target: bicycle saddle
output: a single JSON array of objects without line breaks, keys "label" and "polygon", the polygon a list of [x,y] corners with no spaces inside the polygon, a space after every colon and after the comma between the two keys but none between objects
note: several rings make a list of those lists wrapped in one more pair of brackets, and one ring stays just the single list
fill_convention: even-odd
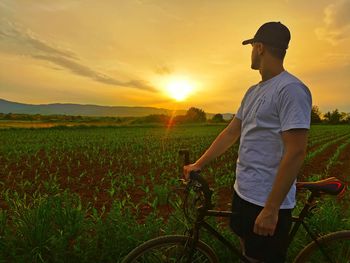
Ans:
[{"label": "bicycle saddle", "polygon": [[318,181],[314,182],[298,182],[297,181],[296,186],[298,190],[304,189],[308,189],[309,190],[313,193],[318,195],[321,194],[339,195],[343,194],[346,188],[344,183],[338,179],[334,177],[330,177],[323,180]]}]

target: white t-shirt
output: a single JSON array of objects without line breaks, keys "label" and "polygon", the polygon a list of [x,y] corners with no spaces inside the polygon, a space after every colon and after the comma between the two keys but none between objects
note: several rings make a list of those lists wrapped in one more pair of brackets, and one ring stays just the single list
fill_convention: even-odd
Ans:
[{"label": "white t-shirt", "polygon": [[[240,143],[237,162],[236,173],[236,178],[234,189],[241,198],[247,201],[260,206],[264,206],[268,196],[271,191],[278,168],[283,155],[284,149],[281,132],[291,129],[298,128],[310,128],[312,100],[310,91],[301,81],[286,71],[264,82],[259,83],[248,89],[242,101],[236,117],[242,121]],[[295,195],[296,189],[294,183],[282,204],[280,209],[292,209],[295,205]]]}]

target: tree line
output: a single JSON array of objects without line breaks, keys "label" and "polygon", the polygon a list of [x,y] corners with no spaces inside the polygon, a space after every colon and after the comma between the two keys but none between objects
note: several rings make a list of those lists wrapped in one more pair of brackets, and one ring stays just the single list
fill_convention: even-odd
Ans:
[{"label": "tree line", "polygon": [[97,117],[93,116],[85,116],[63,115],[65,114],[60,115],[56,114],[52,115],[30,114],[10,113],[4,114],[6,113],[0,113],[0,120],[28,121],[59,122],[119,122],[123,122],[128,119],[131,119],[131,117],[126,117],[100,116]]},{"label": "tree line", "polygon": [[[229,120],[225,120],[222,114],[219,113],[212,116],[209,120],[204,110],[195,107],[191,107],[186,112],[186,114],[173,116],[164,114],[155,114],[142,117],[98,117],[82,116],[60,115],[50,115],[32,114],[0,113],[0,120],[38,121],[59,122],[65,121],[70,122],[106,122],[136,124],[158,123],[162,124],[171,125],[191,123],[223,123],[231,121]],[[350,124],[350,113],[341,112],[337,109],[323,113],[320,111],[317,105],[312,106],[311,119],[311,124]]]},{"label": "tree line", "polygon": [[[162,123],[171,126],[179,124],[194,123],[203,123],[207,122],[207,120],[206,113],[201,109],[194,107],[190,107],[187,111],[185,115],[178,115],[174,116],[163,114],[159,114],[149,115],[144,117],[140,117],[134,120],[133,123],[137,124],[148,123]],[[222,121],[224,121],[223,118],[222,116]]]},{"label": "tree line", "polygon": [[314,124],[322,124],[320,123],[329,124],[350,124],[350,113],[341,112],[337,109],[333,110],[334,111],[329,111],[325,113],[324,114],[320,111],[318,106],[314,105],[312,108],[311,117],[311,123]]},{"label": "tree line", "polygon": [[58,115],[25,114],[13,113],[0,113],[0,120],[25,121],[59,122],[93,123],[96,122],[119,123],[121,124],[125,123],[130,124],[139,124],[156,123],[168,125],[184,124],[189,123],[197,123],[214,122],[216,123],[225,122],[222,114],[216,114],[210,119],[207,118],[207,114],[202,109],[194,107],[190,107],[186,112],[186,114],[173,116],[165,114],[154,114],[141,117],[117,117],[111,116],[105,117],[95,116],[86,116]]}]

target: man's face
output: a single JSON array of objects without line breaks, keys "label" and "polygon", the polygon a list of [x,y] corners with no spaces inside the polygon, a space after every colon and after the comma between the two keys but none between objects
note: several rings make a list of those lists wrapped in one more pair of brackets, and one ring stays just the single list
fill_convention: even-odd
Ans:
[{"label": "man's face", "polygon": [[250,45],[252,45],[251,62],[251,68],[255,70],[259,70],[260,68],[260,64],[261,60],[259,55],[258,52],[257,43],[253,43]]}]

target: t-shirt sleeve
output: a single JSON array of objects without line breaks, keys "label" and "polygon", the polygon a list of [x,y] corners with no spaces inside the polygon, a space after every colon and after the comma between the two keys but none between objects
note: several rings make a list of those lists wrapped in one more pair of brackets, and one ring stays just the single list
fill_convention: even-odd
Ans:
[{"label": "t-shirt sleeve", "polygon": [[241,102],[240,106],[237,111],[235,117],[236,118],[241,119],[239,120],[243,120],[243,110],[246,99],[250,92],[253,90],[254,86],[253,86],[249,88],[245,94]]},{"label": "t-shirt sleeve", "polygon": [[242,116],[243,104],[243,99],[239,108],[236,113],[235,118],[242,120]]},{"label": "t-shirt sleeve", "polygon": [[309,90],[306,86],[301,83],[292,83],[287,85],[279,92],[278,96],[277,105],[281,127],[282,131],[299,128],[303,128],[310,129],[311,116],[312,100],[311,94]]}]

